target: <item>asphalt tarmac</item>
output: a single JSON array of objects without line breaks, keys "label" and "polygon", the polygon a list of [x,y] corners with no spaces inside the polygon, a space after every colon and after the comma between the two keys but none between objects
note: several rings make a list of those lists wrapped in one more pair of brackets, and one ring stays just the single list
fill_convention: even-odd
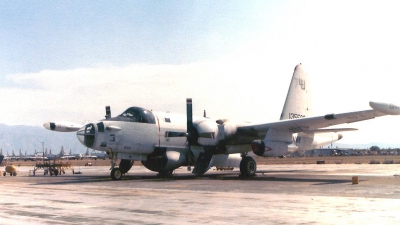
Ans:
[{"label": "asphalt tarmac", "polygon": [[[337,164],[299,165],[267,165],[259,166],[257,176],[245,179],[240,177],[238,171],[217,171],[213,168],[202,177],[195,177],[185,168],[177,169],[172,177],[162,178],[140,166],[134,166],[128,174],[120,181],[111,181],[109,174],[109,167],[75,167],[75,171],[83,173],[73,175],[71,169],[58,176],[44,176],[42,171],[38,171],[35,176],[31,176],[33,167],[19,167],[17,177],[5,176],[0,177],[0,224],[400,224],[400,164],[380,164],[376,165],[362,164]],[[352,184],[352,176],[357,176],[359,184]]]}]

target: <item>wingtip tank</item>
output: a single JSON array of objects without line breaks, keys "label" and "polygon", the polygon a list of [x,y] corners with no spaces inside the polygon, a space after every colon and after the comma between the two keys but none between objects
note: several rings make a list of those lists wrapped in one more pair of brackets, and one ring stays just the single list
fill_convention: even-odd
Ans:
[{"label": "wingtip tank", "polygon": [[372,101],[368,104],[375,110],[384,113],[388,115],[400,115],[400,106],[392,103],[373,102],[372,102]]},{"label": "wingtip tank", "polygon": [[62,132],[71,132],[78,131],[82,126],[82,125],[69,122],[47,122],[43,124],[43,127],[48,130]]}]

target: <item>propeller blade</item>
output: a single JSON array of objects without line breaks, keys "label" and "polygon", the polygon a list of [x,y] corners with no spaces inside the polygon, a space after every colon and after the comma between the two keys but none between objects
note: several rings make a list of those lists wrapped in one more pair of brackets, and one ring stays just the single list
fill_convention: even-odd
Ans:
[{"label": "propeller blade", "polygon": [[192,100],[191,98],[187,98],[186,100],[187,112],[187,132],[189,136],[192,131],[193,129],[193,119],[192,104]]},{"label": "propeller blade", "polygon": [[192,100],[191,98],[187,98],[186,100],[187,110],[187,132],[188,152],[188,170],[191,170],[190,166],[194,163],[194,158],[193,154],[191,150],[191,146],[194,142],[194,134],[193,117],[192,104]]}]

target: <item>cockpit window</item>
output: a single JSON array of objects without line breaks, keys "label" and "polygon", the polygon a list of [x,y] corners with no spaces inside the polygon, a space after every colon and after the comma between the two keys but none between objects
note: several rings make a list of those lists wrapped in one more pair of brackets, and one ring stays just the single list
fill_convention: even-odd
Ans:
[{"label": "cockpit window", "polygon": [[153,114],[150,110],[143,109],[143,108],[136,107],[132,107],[130,108],[129,108],[118,117],[123,117],[128,118],[130,122],[151,123],[155,124],[155,118]]}]

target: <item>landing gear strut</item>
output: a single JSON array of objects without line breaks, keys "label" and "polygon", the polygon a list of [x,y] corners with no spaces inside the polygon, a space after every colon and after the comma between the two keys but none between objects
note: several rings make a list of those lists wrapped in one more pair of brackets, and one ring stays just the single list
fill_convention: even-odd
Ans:
[{"label": "landing gear strut", "polygon": [[243,155],[240,164],[240,168],[241,176],[246,177],[248,177],[255,176],[256,170],[257,168],[255,160],[251,157],[246,155]]}]

